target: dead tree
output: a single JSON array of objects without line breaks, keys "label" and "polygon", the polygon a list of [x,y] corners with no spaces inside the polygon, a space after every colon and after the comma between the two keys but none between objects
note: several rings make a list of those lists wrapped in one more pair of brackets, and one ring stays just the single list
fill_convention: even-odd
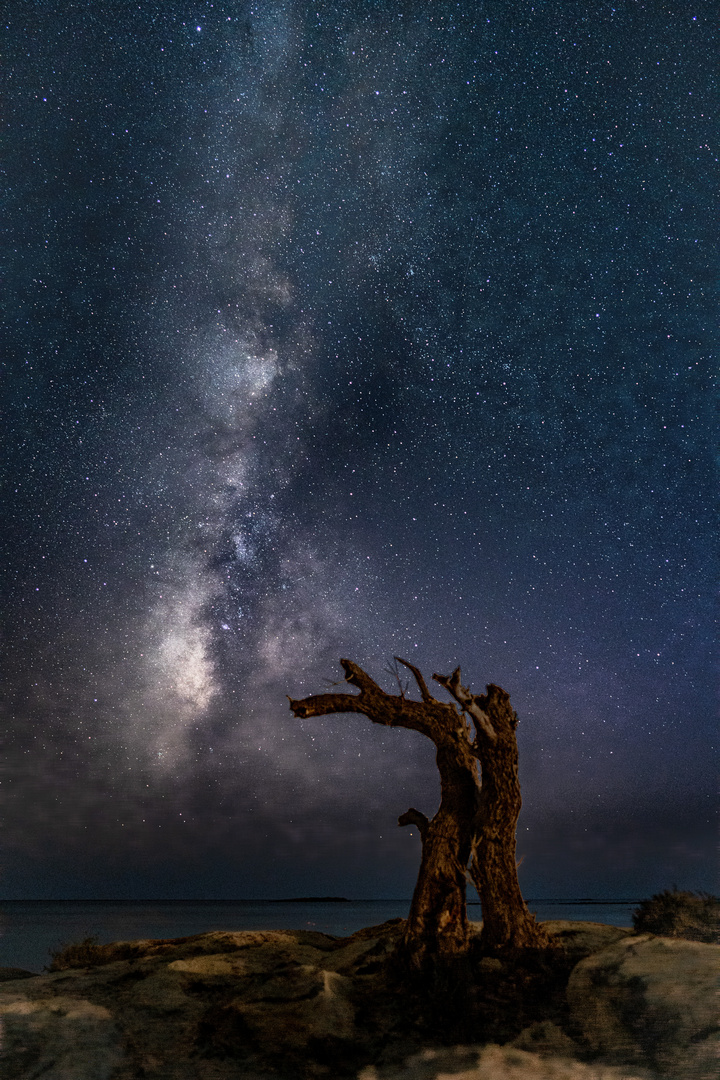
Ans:
[{"label": "dead tree", "polygon": [[420,702],[387,693],[353,661],[341,660],[347,682],[358,689],[359,693],[328,693],[290,701],[291,710],[299,719],[335,713],[361,713],[374,723],[416,730],[434,742],[441,785],[441,805],[431,821],[413,807],[400,817],[399,825],[416,824],[422,837],[422,859],[405,931],[404,946],[411,967],[425,971],[466,960],[470,935],[466,905],[466,879],[468,871],[478,891],[483,909],[482,949],[487,952],[547,947],[548,939],[526,907],[518,885],[515,858],[515,831],[521,803],[517,766],[516,719],[507,694],[497,686],[488,686],[486,696],[474,696],[460,684],[460,668],[448,677],[433,675],[461,707],[436,700],[431,694],[419,669],[405,660],[395,658],[412,672],[422,697]]},{"label": "dead tree", "polygon": [[480,763],[482,775],[476,824],[473,830],[473,848],[470,875],[480,897],[483,914],[482,944],[485,951],[492,952],[508,949],[546,948],[551,944],[547,935],[527,909],[519,887],[516,859],[516,827],[522,803],[518,770],[518,750],[515,730],[519,719],[510,704],[509,694],[495,684],[486,685],[486,695],[473,695],[460,682],[460,669],[456,668],[450,677],[433,676],[456,700],[465,714],[471,718],[476,733],[471,750]]}]

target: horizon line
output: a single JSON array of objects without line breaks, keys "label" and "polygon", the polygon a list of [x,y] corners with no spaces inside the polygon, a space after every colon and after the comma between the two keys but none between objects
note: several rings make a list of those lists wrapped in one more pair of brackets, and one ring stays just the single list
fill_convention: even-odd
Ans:
[{"label": "horizon line", "polygon": [[[142,897],[138,898],[94,897],[46,898],[0,898],[0,904],[9,903],[198,903],[410,903],[413,898],[383,898],[312,897],[228,898],[200,898],[194,897],[172,898]],[[640,899],[630,898],[557,897],[548,898],[526,898],[525,904],[553,903],[562,904],[623,904],[642,903]],[[466,900],[467,905],[481,906],[481,900]]]}]

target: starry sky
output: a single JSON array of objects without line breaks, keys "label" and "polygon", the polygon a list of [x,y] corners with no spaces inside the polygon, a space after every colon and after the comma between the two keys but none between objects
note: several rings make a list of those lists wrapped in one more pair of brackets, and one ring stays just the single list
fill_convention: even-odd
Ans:
[{"label": "starry sky", "polygon": [[517,710],[524,806],[518,830],[521,884],[527,897],[641,897],[667,887],[714,888],[714,705],[710,666],[713,562],[710,358],[716,335],[717,32],[702,4],[471,0],[411,2],[31,0],[13,5],[5,24],[4,404],[4,701],[0,731],[0,898],[244,898],[333,894],[359,898],[410,897],[418,867],[420,839],[395,823],[411,804],[432,815],[440,797],[431,745],[413,732],[383,730],[356,715],[294,720],[285,699],[325,691],[349,656],[392,691],[391,656],[446,674],[458,664],[476,693],[492,680],[506,688]]}]

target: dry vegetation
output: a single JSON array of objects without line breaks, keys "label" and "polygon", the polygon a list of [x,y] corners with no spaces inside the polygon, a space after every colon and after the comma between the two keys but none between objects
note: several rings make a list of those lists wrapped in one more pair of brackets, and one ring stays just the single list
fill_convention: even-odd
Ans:
[{"label": "dry vegetation", "polygon": [[711,944],[720,944],[720,898],[707,893],[683,891],[674,888],[654,895],[651,899],[643,901],[633,914],[633,927],[636,933],[679,938]]},{"label": "dry vegetation", "polygon": [[194,935],[173,939],[126,941],[100,944],[96,936],[88,936],[80,942],[67,944],[50,953],[51,959],[46,968],[50,973],[72,969],[92,968],[123,960],[129,960],[150,955],[162,954],[183,943],[201,939],[205,935]]}]

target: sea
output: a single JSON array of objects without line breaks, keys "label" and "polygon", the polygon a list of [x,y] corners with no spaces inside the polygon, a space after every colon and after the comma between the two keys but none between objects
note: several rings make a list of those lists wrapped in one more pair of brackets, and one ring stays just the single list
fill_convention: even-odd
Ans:
[{"label": "sea", "polygon": [[[0,901],[0,967],[15,967],[40,974],[50,963],[52,954],[65,945],[92,937],[101,943],[142,939],[174,938],[218,930],[228,931],[294,929],[319,931],[334,936],[347,936],[362,928],[379,924],[390,919],[407,917],[411,900],[361,900],[307,898],[288,900],[59,900]],[[528,907],[540,921],[562,919],[596,922],[625,927],[632,926],[632,913],[639,900],[545,899],[527,901]],[[468,909],[470,920],[480,922],[482,917],[480,904],[469,902]]]}]

